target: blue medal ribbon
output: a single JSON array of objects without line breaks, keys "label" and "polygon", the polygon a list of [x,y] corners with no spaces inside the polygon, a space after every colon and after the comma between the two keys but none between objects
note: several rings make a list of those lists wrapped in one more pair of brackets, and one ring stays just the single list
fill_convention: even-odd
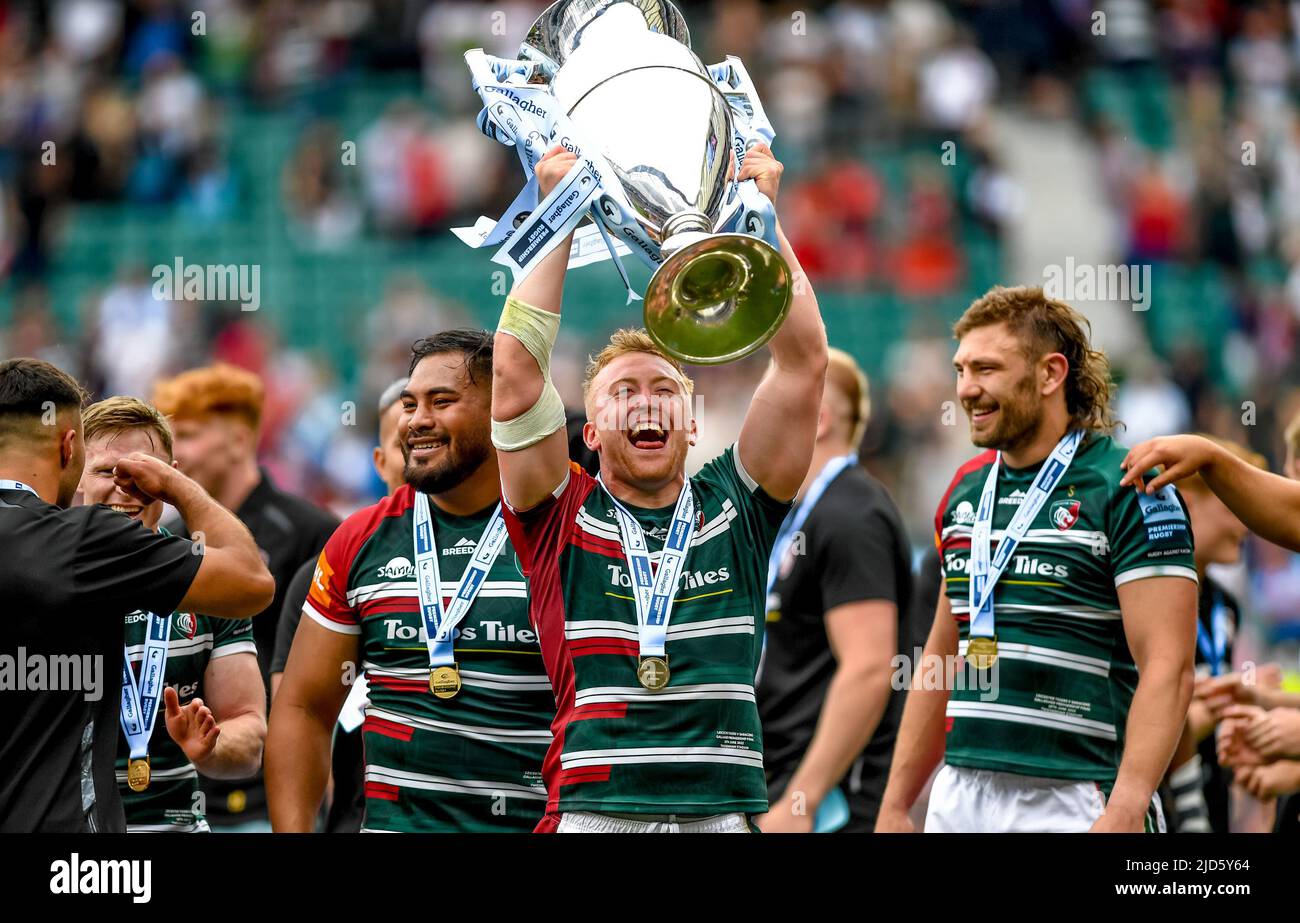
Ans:
[{"label": "blue medal ribbon", "polygon": [[1004,534],[990,562],[990,552],[993,513],[996,501],[996,489],[1002,453],[998,452],[983,486],[971,538],[969,598],[970,616],[969,637],[993,637],[995,633],[994,598],[993,589],[1045,502],[1064,476],[1085,434],[1085,430],[1075,429],[1062,437],[1040,469]]},{"label": "blue medal ribbon", "polygon": [[149,612],[144,655],[140,665],[138,681],[131,669],[129,658],[124,654],[122,677],[120,724],[128,744],[130,758],[134,760],[146,758],[163,688],[172,620],[171,614],[164,618]]},{"label": "blue medal ribbon", "polygon": [[622,547],[631,571],[633,595],[638,621],[638,637],[640,657],[665,657],[666,637],[678,581],[695,528],[695,505],[689,479],[684,484],[676,504],[656,574],[652,567],[645,535],[639,523],[597,477],[616,511]]},{"label": "blue medal ribbon", "polygon": [[493,562],[506,542],[507,531],[500,504],[496,506],[477,543],[470,561],[458,583],[449,605],[444,611],[437,549],[428,494],[416,490],[414,502],[414,546],[417,587],[431,668],[454,665],[454,630],[468,612],[484,584]]}]

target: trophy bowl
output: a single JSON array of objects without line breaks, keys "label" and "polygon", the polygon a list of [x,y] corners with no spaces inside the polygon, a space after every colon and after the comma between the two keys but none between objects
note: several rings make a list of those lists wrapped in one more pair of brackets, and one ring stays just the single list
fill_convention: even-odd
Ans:
[{"label": "trophy bowl", "polygon": [[738,232],[725,230],[737,215],[735,150],[731,106],[691,46],[685,18],[669,0],[559,0],[545,10],[530,29],[518,56],[534,66],[530,83],[545,83],[585,142],[602,153],[615,175],[602,183],[617,182],[634,214],[628,217],[609,195],[600,198],[592,214],[609,232],[657,265],[644,296],[644,324],[651,337],[669,354],[692,365],[731,362],[757,350],[776,333],[789,310],[792,294],[791,271],[780,253],[760,236],[762,222]]}]

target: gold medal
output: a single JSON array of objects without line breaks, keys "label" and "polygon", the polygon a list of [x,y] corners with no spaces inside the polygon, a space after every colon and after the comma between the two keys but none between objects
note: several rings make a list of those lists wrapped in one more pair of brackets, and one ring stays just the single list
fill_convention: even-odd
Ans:
[{"label": "gold medal", "polygon": [[440,666],[431,670],[429,684],[434,695],[442,699],[450,699],[457,695],[461,688],[462,684],[457,665],[453,664],[449,666]]},{"label": "gold medal", "polygon": [[991,668],[998,658],[998,646],[996,636],[970,637],[966,654],[966,661],[976,669],[983,670]]},{"label": "gold medal", "polygon": [[641,657],[638,665],[637,674],[639,682],[644,688],[654,691],[661,690],[667,686],[670,676],[667,657]]},{"label": "gold medal", "polygon": [[228,812],[234,814],[241,813],[246,810],[247,804],[247,796],[245,791],[240,789],[235,789],[228,793],[226,801],[226,807]]},{"label": "gold medal", "polygon": [[147,789],[150,782],[150,765],[147,756],[140,759],[133,758],[129,760],[127,774],[128,787],[134,792],[142,792]]}]

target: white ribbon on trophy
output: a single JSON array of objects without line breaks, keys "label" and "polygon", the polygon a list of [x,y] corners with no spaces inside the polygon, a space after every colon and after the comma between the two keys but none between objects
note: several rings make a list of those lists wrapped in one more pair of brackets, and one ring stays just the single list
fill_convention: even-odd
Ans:
[{"label": "white ribbon on trophy", "polygon": [[[478,117],[479,128],[489,137],[516,149],[528,181],[501,219],[494,221],[484,215],[472,227],[452,229],[459,239],[474,248],[500,245],[492,260],[510,268],[517,283],[573,231],[599,198],[599,214],[628,238],[635,236],[642,249],[646,246],[619,183],[603,185],[600,178],[614,173],[600,153],[577,142],[577,133],[550,90],[526,82],[535,65],[528,62],[495,58],[476,48],[465,54],[475,89],[486,104]],[[578,157],[577,163],[544,200],[539,202],[535,170],[537,162],[555,143],[562,143]],[[601,222],[595,221],[592,229],[603,236],[606,252],[613,252],[614,244]],[[615,260],[630,300],[637,298],[623,265]],[[583,251],[590,261],[591,244],[585,241]]]},{"label": "white ribbon on trophy", "polygon": [[[571,269],[613,257],[631,302],[639,298],[619,258],[632,251],[652,270],[664,261],[657,243],[646,236],[620,182],[602,180],[617,175],[596,148],[585,146],[559,103],[546,86],[527,83],[537,65],[528,61],[497,58],[475,49],[465,53],[475,89],[485,103],[477,122],[482,133],[516,150],[528,181],[499,220],[481,216],[473,226],[453,229],[458,238],[471,247],[499,246],[492,261],[510,267],[516,282],[524,277],[591,213],[593,224],[576,231],[568,265]],[[741,60],[731,56],[707,69],[731,110],[732,146],[738,172],[749,147],[758,142],[770,144],[775,135]],[[762,238],[776,249],[774,207],[751,180],[737,182],[733,177],[716,233],[740,231]],[[556,142],[577,154],[578,162],[545,199],[539,202],[535,165]]]}]

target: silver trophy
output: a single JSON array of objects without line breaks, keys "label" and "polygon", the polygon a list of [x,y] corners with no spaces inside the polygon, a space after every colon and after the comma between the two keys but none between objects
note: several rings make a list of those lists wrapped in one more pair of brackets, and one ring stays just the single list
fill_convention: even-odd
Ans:
[{"label": "silver trophy", "polygon": [[645,326],[652,338],[671,355],[691,364],[719,364],[740,358],[763,346],[779,329],[791,302],[791,271],[777,250],[761,237],[772,218],[771,205],[754,189],[745,191],[761,200],[767,211],[742,209],[735,181],[737,162],[745,154],[733,131],[733,109],[713,76],[691,49],[689,32],[681,12],[668,0],[559,0],[546,9],[530,29],[518,57],[531,65],[530,84],[544,84],[586,144],[599,151],[615,175],[600,178],[604,187],[617,182],[634,215],[625,217],[609,195],[598,199],[591,215],[656,267],[644,298]]}]

